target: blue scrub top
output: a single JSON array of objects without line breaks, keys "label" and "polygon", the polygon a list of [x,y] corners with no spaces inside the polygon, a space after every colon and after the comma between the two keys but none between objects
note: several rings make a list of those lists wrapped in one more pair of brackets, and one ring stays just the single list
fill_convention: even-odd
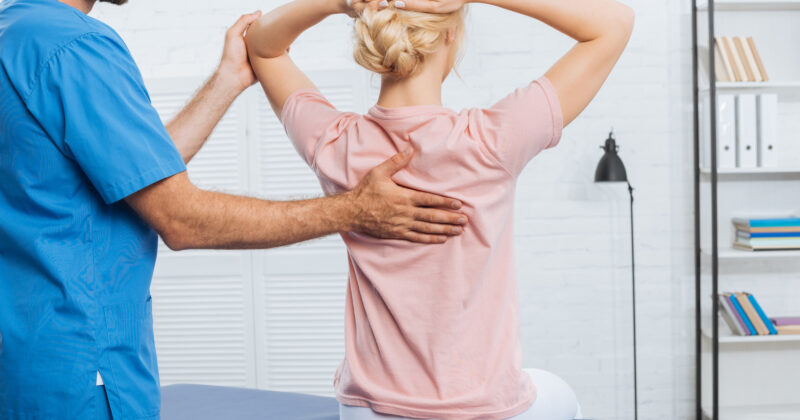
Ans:
[{"label": "blue scrub top", "polygon": [[185,166],[153,107],[138,70],[124,42],[110,27],[57,0],[6,0],[0,3],[0,419],[91,419],[95,404],[106,403],[94,400],[96,372],[102,373],[114,419],[158,419],[160,398],[149,289],[157,251],[157,234],[121,199],[153,183],[185,170]]}]

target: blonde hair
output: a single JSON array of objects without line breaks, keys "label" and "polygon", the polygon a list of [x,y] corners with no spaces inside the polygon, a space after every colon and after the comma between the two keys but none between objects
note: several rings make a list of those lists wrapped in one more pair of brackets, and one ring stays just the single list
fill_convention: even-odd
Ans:
[{"label": "blonde hair", "polygon": [[393,5],[380,10],[366,9],[360,16],[356,17],[354,26],[356,42],[353,55],[356,62],[365,68],[376,73],[394,78],[403,78],[413,75],[421,66],[427,56],[434,52],[448,29],[456,25],[458,44],[463,31],[464,7],[454,12],[443,14],[423,13],[396,9]]}]

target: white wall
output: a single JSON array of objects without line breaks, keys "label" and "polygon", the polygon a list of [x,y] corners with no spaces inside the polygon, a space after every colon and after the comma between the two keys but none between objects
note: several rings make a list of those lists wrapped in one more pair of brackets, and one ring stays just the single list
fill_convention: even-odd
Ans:
[{"label": "white wall", "polygon": [[[605,87],[581,117],[566,129],[560,146],[537,157],[520,179],[517,209],[517,245],[524,365],[556,371],[574,386],[588,417],[612,419],[631,418],[629,263],[627,191],[623,185],[596,185],[592,181],[601,146],[610,127],[614,127],[636,196],[636,215],[639,328],[640,415],[645,419],[684,419],[691,415],[693,391],[693,262],[691,255],[690,55],[688,1],[626,0],[637,12],[636,28],[629,47]],[[261,7],[266,12],[281,2],[225,1],[133,0],[123,8],[100,3],[92,14],[114,26],[126,40],[146,79],[207,77],[218,60],[224,29],[241,14]],[[465,58],[457,76],[447,80],[444,98],[448,107],[484,106],[538,76],[571,45],[570,40],[538,22],[497,9],[478,5],[471,7]],[[305,34],[293,48],[293,56],[303,69],[357,69],[350,58],[350,27],[346,18],[332,18]],[[187,282],[173,287],[194,287]],[[163,364],[170,357],[160,356]]]}]

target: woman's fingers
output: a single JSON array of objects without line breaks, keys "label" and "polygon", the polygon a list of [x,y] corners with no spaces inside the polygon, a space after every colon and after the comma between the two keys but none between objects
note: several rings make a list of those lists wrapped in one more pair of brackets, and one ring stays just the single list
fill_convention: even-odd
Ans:
[{"label": "woman's fingers", "polygon": [[464,0],[394,0],[395,7],[402,9],[420,12],[433,13],[448,13],[456,11],[464,4]]}]

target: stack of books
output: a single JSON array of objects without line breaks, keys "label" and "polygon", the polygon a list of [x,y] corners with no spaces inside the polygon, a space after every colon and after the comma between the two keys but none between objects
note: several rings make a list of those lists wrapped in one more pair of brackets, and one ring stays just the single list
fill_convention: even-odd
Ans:
[{"label": "stack of books", "polygon": [[728,326],[734,334],[746,336],[755,335],[800,334],[800,317],[775,318],[776,322],[769,318],[767,316],[753,295],[746,292],[738,292],[730,293],[726,292],[718,295],[719,299],[720,313]]},{"label": "stack of books", "polygon": [[745,219],[737,218],[732,220],[736,230],[736,238],[733,245],[736,248],[755,251],[778,250],[796,250],[800,249],[800,218],[779,218],[757,219]]},{"label": "stack of books", "polygon": [[745,38],[741,37],[731,37],[724,36],[715,38],[715,60],[718,64],[715,67],[716,79],[721,82],[764,82],[769,80],[766,70],[754,42],[752,37]]},{"label": "stack of books", "polygon": [[770,318],[778,332],[778,334],[800,334],[800,317],[779,317],[775,318]]}]

